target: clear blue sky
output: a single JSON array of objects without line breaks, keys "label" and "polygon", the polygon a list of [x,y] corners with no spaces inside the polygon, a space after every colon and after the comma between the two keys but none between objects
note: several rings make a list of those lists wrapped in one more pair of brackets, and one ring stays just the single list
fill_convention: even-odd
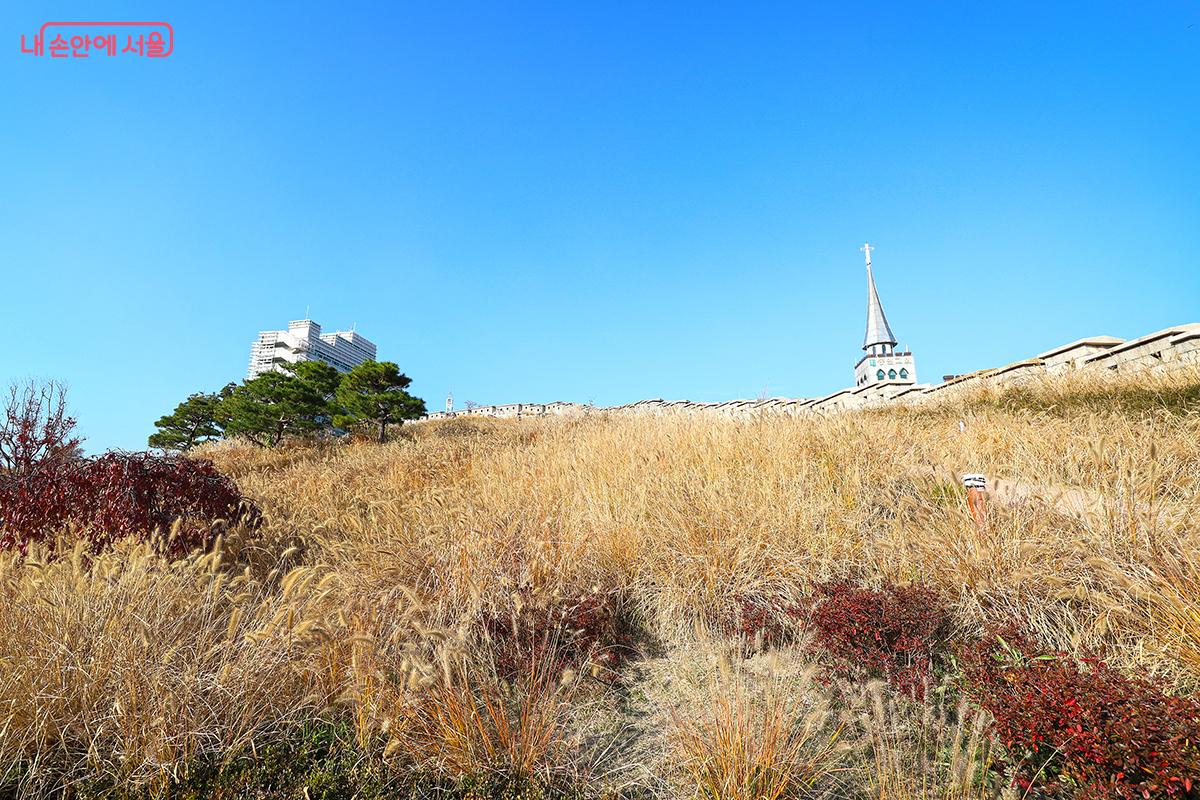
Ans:
[{"label": "clear blue sky", "polygon": [[[759,395],[816,396],[851,384],[864,328],[863,240],[873,242],[880,292],[895,333],[914,351],[922,380],[1016,360],[1086,334],[1129,336],[1200,318],[1200,9],[1197,2],[925,4],[413,3],[69,2],[4,4],[0,14],[0,273],[4,298],[0,382],[39,376],[66,380],[89,449],[142,447],[155,419],[189,393],[243,377],[255,333],[310,314],[328,330],[356,325],[414,379],[413,389],[436,409],[447,394],[481,403],[567,400],[613,404],[651,397],[715,400]],[[168,59],[49,60],[19,54],[19,39],[48,19],[97,17],[169,20],[177,31],[176,53]]]}]

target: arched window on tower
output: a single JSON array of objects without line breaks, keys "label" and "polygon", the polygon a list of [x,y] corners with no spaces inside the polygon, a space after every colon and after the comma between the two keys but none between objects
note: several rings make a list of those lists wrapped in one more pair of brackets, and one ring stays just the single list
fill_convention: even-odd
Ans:
[{"label": "arched window on tower", "polygon": [[895,380],[897,376],[896,372],[894,369],[890,369],[887,374],[888,374],[888,378],[891,380]]},{"label": "arched window on tower", "polygon": [[877,380],[883,380],[885,377],[885,372],[881,369],[879,370],[878,370],[876,374],[877,376]]},{"label": "arched window on tower", "polygon": [[900,379],[906,379],[910,376],[906,368],[902,368],[899,372]]}]

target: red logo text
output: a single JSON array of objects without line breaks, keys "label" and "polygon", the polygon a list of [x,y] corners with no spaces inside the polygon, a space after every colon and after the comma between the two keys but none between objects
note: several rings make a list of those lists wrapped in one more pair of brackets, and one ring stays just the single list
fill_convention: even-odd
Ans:
[{"label": "red logo text", "polygon": [[157,21],[126,21],[122,22],[80,21],[55,21],[44,23],[30,43],[21,35],[21,52],[39,57],[46,56],[53,58],[88,58],[95,55],[109,57],[129,55],[152,58],[166,58],[172,54],[174,47],[174,32],[170,23]]}]

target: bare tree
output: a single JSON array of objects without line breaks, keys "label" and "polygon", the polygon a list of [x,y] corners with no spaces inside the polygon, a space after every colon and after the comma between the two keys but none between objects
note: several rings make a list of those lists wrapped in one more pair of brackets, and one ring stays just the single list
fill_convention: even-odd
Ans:
[{"label": "bare tree", "polygon": [[67,412],[65,385],[58,382],[40,382],[31,380],[23,384],[11,384],[0,422],[0,471],[14,477],[25,477],[46,466],[66,461],[81,456],[80,445],[84,441],[73,433],[76,422]]}]

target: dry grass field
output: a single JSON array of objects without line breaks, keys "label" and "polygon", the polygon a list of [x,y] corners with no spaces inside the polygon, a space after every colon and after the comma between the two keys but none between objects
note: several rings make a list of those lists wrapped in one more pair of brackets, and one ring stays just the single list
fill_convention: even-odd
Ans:
[{"label": "dry grass field", "polygon": [[[971,641],[1015,620],[1047,650],[1100,657],[1123,675],[1149,680],[1170,695],[1190,695],[1200,682],[1200,372],[1154,378],[1067,378],[1001,394],[982,391],[922,408],[890,408],[819,418],[616,417],[525,421],[455,420],[405,426],[392,443],[298,443],[271,450],[225,442],[202,452],[262,508],[266,522],[258,532],[231,530],[213,550],[170,560],[151,544],[123,544],[97,554],[69,541],[0,558],[0,791],[25,795],[198,797],[571,796],[912,799],[1059,796],[1010,782],[988,712],[955,685],[954,660],[918,694],[900,692],[885,679],[853,680],[828,669],[808,622],[814,588],[842,580],[864,588],[917,585],[935,590],[950,611],[953,641]],[[958,476],[966,471],[1011,483],[991,496],[984,525],[972,520]]]}]

